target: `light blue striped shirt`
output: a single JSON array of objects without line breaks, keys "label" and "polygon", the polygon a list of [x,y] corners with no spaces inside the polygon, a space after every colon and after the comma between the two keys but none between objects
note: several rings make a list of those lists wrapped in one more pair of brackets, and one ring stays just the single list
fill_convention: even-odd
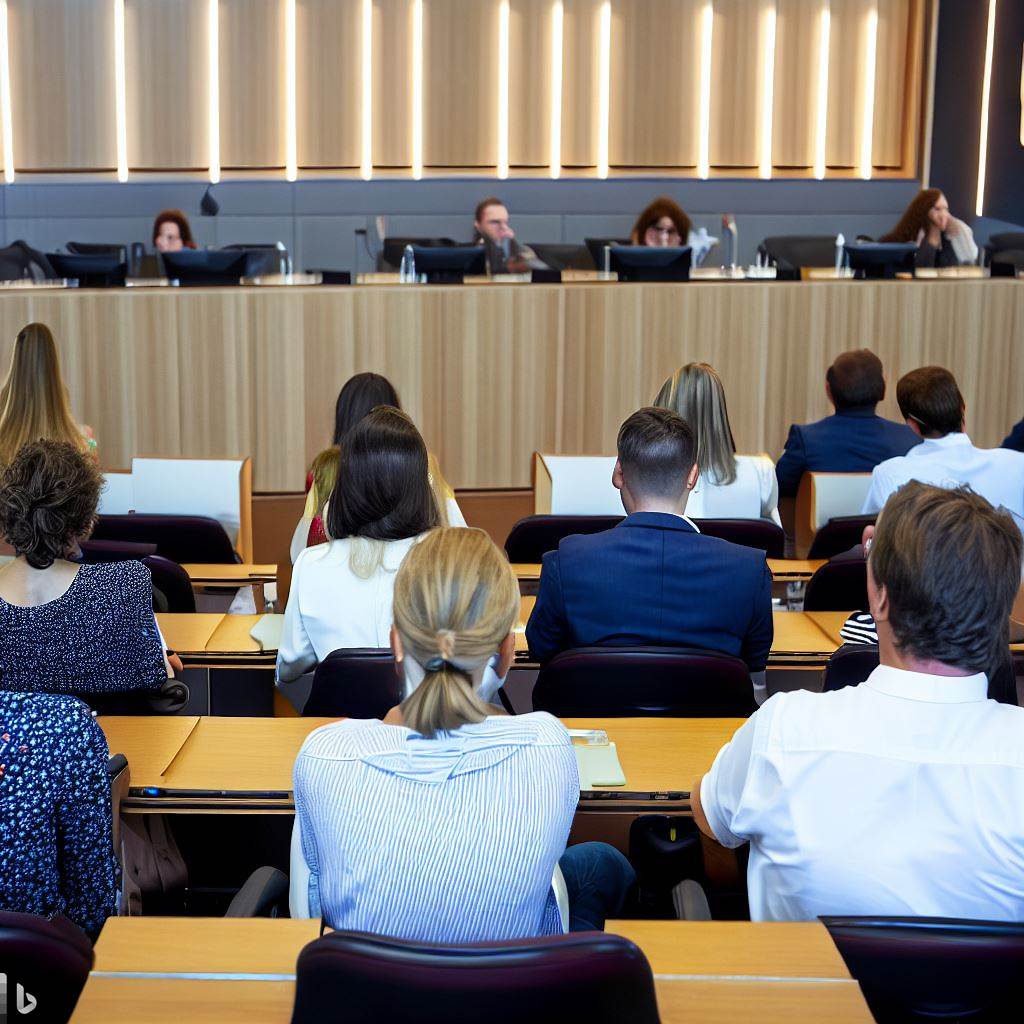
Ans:
[{"label": "light blue striped shirt", "polygon": [[554,868],[564,849],[579,797],[578,770],[569,735],[560,722],[544,712],[511,717],[492,717],[429,740],[411,730],[374,721],[345,720],[311,732],[299,753],[293,775],[302,864],[296,864],[297,844],[293,841],[293,872],[308,868],[309,913],[337,929],[356,930],[427,942],[495,941],[560,933],[561,925],[551,885]]}]

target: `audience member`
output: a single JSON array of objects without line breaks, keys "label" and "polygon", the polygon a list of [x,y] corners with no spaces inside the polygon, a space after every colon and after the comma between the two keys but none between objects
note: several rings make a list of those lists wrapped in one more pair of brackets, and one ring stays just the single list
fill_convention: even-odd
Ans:
[{"label": "audience member", "polygon": [[[388,379],[376,373],[366,372],[352,376],[340,390],[336,404],[332,446],[319,453],[314,460],[307,481],[307,497],[302,520],[296,534],[308,546],[326,542],[328,538],[323,527],[324,508],[337,480],[340,450],[343,440],[353,426],[378,405],[401,409],[399,395]],[[434,455],[428,452],[430,481],[437,500],[441,524],[460,526],[466,525],[453,491],[445,479]]]},{"label": "audience member", "polygon": [[1020,452],[1024,452],[1024,419],[1023,419],[1013,426],[1009,435],[1001,443],[1000,447]]},{"label": "audience member", "polygon": [[1022,538],[1011,517],[966,489],[948,490],[911,481],[891,498],[878,524],[868,559],[869,606],[878,630],[880,665],[861,685],[823,694],[800,690],[773,696],[719,753],[709,773],[693,785],[694,815],[704,834],[731,848],[749,841],[748,890],[752,920],[813,920],[820,915],[889,915],[1020,921],[1024,916],[1024,710],[987,699],[985,671],[1007,647],[1007,621],[1021,578]]},{"label": "audience member", "polygon": [[878,416],[874,410],[886,393],[882,362],[867,348],[840,354],[826,372],[825,393],[835,410],[833,415],[811,424],[791,426],[784,451],[775,468],[781,496],[794,496],[805,472],[834,472],[849,473],[868,472],[885,459],[903,455],[920,442],[920,437],[907,427]]},{"label": "audience member", "polygon": [[601,929],[606,917],[618,912],[635,874],[615,849],[595,842],[564,848],[579,798],[578,772],[570,738],[559,721],[542,712],[508,718],[498,715],[475,692],[492,657],[499,656],[502,674],[510,666],[514,652],[513,629],[519,606],[518,586],[508,562],[482,530],[440,529],[411,550],[395,582],[392,645],[405,676],[406,698],[385,723],[348,720],[317,729],[304,743],[295,765],[296,823],[291,847],[291,916],[321,916],[330,927],[382,934],[422,942],[500,941],[559,933],[563,928],[552,885],[558,865],[565,880],[571,930]]},{"label": "audience member", "polygon": [[[763,552],[702,535],[686,516],[688,496],[698,480],[697,443],[692,428],[674,411],[649,407],[633,414],[620,427],[613,483],[620,491],[627,518],[614,529],[600,534],[568,537],[544,557],[537,600],[526,630],[530,651],[542,664],[561,651],[580,646],[670,644],[707,648],[743,658],[753,675],[764,674],[772,640],[771,577]],[[763,679],[754,678],[755,696],[763,696]]]},{"label": "audience member", "polygon": [[663,196],[656,199],[641,212],[631,232],[631,244],[655,247],[669,247],[690,246],[692,253],[692,263],[696,266],[702,264],[717,240],[710,237],[705,229],[696,232],[689,217],[675,201],[669,197]]},{"label": "audience member", "polygon": [[0,692],[0,910],[43,915],[61,913],[95,938],[107,917],[116,913],[117,897],[116,864],[112,842],[112,824],[107,742],[100,727],[84,704],[70,696]]},{"label": "audience member", "polygon": [[95,463],[70,443],[46,440],[25,444],[0,476],[0,531],[17,556],[0,569],[0,690],[60,693],[90,693],[158,689],[171,673],[153,612],[150,570],[138,561],[80,565],[70,559],[79,555],[79,542],[87,538],[94,524],[101,483]]},{"label": "audience member", "polygon": [[57,349],[50,329],[42,323],[29,323],[17,335],[7,378],[0,392],[0,467],[10,463],[20,448],[27,442],[43,439],[65,441],[84,451],[88,450],[96,458],[96,442],[90,428],[78,425],[72,417],[67,389],[63,382]]},{"label": "audience member", "polygon": [[397,569],[411,547],[426,532],[440,525],[437,505],[429,483],[427,452],[421,436],[407,414],[389,406],[377,406],[350,429],[341,448],[338,480],[327,507],[327,529],[332,541],[303,550],[294,565],[277,661],[278,682],[291,683],[337,648],[386,648],[392,619],[392,592]]},{"label": "audience member", "polygon": [[914,243],[918,248],[915,263],[918,267],[946,267],[977,263],[978,251],[971,229],[966,223],[951,216],[947,199],[940,189],[928,188],[921,190],[911,202],[895,227],[879,240],[883,242]]},{"label": "audience member", "polygon": [[941,367],[930,366],[917,369],[903,376],[897,384],[897,403],[910,429],[924,440],[904,456],[888,459],[873,470],[871,486],[863,507],[864,514],[877,513],[897,489],[911,479],[946,487],[968,485],[996,507],[1003,506],[1018,516],[1024,516],[1024,455],[1004,449],[980,449],[973,446],[965,431],[965,403],[953,374]]},{"label": "audience member", "polygon": [[730,424],[723,383],[715,370],[707,363],[688,363],[664,382],[654,401],[655,406],[675,411],[692,427],[697,441],[696,461],[699,468],[699,476],[688,503],[688,514],[695,518],[766,518],[780,524],[778,508],[778,487],[774,463],[765,455],[738,455]]},{"label": "audience member", "polygon": [[188,219],[182,211],[177,209],[168,209],[158,213],[153,226],[152,239],[155,249],[160,252],[177,252],[183,249],[196,249]]},{"label": "audience member", "polygon": [[497,197],[488,197],[477,205],[474,217],[474,245],[485,246],[488,274],[524,273],[534,269],[545,269],[546,265],[530,247],[519,242],[511,226],[508,209]]}]

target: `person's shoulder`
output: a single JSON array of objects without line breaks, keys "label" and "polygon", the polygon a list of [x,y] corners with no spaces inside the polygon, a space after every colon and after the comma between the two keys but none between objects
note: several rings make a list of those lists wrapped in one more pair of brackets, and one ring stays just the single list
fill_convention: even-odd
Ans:
[{"label": "person's shoulder", "polygon": [[82,747],[103,737],[103,746],[107,743],[101,728],[87,705],[76,697],[64,694],[51,694],[39,692],[8,692],[0,694],[0,723],[4,732],[14,736],[44,738],[56,746]]},{"label": "person's shoulder", "polygon": [[695,536],[691,543],[698,545],[702,548],[717,555],[721,559],[747,571],[759,571],[766,568],[766,553],[761,549],[735,543],[725,539],[702,533]]},{"label": "person's shoulder", "polygon": [[102,590],[113,598],[117,598],[126,592],[143,591],[149,592],[152,587],[152,576],[148,567],[139,559],[129,559],[124,561],[83,564],[78,571],[83,574],[83,579],[94,588]]},{"label": "person's shoulder", "polygon": [[566,558],[571,559],[590,555],[615,543],[622,535],[617,533],[615,527],[597,533],[583,534],[572,534],[561,539],[555,552],[547,553],[557,555],[559,561]]},{"label": "person's shoulder", "polygon": [[1024,471],[1024,452],[1015,451],[1014,449],[1001,448],[996,448],[986,449],[987,455],[993,462],[1004,465],[1009,469],[1020,471]]},{"label": "person's shoulder", "polygon": [[306,759],[341,761],[359,760],[368,751],[397,745],[409,731],[403,727],[384,725],[379,719],[345,719],[318,727],[307,736],[298,754],[297,764]]},{"label": "person's shoulder", "polygon": [[489,720],[497,723],[513,721],[517,727],[527,730],[532,735],[536,746],[571,746],[571,738],[566,728],[561,721],[547,712],[531,712],[510,718],[496,716]]}]

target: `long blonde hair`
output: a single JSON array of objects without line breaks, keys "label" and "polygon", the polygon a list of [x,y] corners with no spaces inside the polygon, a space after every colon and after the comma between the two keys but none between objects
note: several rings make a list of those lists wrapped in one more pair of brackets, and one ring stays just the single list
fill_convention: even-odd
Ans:
[{"label": "long blonde hair", "polygon": [[0,394],[0,464],[9,464],[24,443],[39,440],[67,441],[84,452],[87,448],[86,438],[72,416],[67,390],[62,379],[57,349],[50,329],[42,323],[30,323],[19,332],[15,343],[9,372]]},{"label": "long blonde hair", "polygon": [[665,381],[654,401],[654,405],[675,411],[688,423],[696,434],[697,446],[697,463],[701,473],[714,485],[732,484],[736,478],[736,449],[728,414],[724,387],[718,373],[707,363],[689,363],[679,369]]},{"label": "long blonde hair", "polygon": [[519,611],[518,585],[510,564],[484,531],[473,528],[438,528],[411,549],[403,561],[396,577],[393,600],[394,623],[406,655],[425,670],[425,679],[401,705],[405,725],[427,737],[485,719],[490,712],[489,706],[476,694],[471,673],[485,665],[511,631]]}]

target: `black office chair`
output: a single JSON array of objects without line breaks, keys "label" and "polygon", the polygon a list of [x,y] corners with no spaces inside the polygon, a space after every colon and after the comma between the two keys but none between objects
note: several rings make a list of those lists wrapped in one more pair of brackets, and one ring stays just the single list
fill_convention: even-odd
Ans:
[{"label": "black office chair", "polygon": [[151,571],[155,611],[171,613],[194,613],[196,609],[195,593],[189,576],[178,563],[158,555],[151,555],[144,558],[143,562]]},{"label": "black office chair", "polygon": [[229,253],[241,253],[245,258],[243,277],[252,277],[274,275],[284,272],[288,259],[288,250],[281,241],[273,243],[235,243],[222,246],[214,251]]},{"label": "black office chair", "polygon": [[825,667],[823,691],[834,691],[850,686],[855,686],[866,680],[879,664],[879,649],[877,644],[855,644],[845,643],[831,655]]},{"label": "black office chair", "polygon": [[769,520],[751,519],[695,519],[694,522],[702,534],[720,538],[739,545],[763,550],[768,558],[784,558],[785,533],[779,525]]},{"label": "black office chair", "polygon": [[850,550],[861,543],[864,527],[876,523],[877,515],[859,515],[832,518],[816,532],[808,553],[808,559],[827,559]]},{"label": "black office chair", "polygon": [[223,917],[230,918],[285,918],[289,916],[289,878],[283,872],[271,865],[255,869],[231,901]]},{"label": "black office chair", "polygon": [[925,917],[846,917],[830,916],[821,918],[853,977],[857,980],[878,1024],[903,1024],[910,1021],[939,1021],[1004,1022],[1020,1019],[1024,997],[1024,924]]},{"label": "black office chair", "polygon": [[803,607],[804,611],[850,611],[868,608],[866,560],[862,558],[849,557],[828,561],[816,571],[806,585]]},{"label": "black office chair", "polygon": [[533,692],[533,709],[562,717],[747,717],[756,710],[748,666],[739,659],[722,653],[690,647],[640,646],[636,647],[585,647],[562,652],[541,668]]},{"label": "black office chair", "polygon": [[777,277],[781,280],[800,280],[802,268],[825,267],[834,267],[836,256],[836,237],[832,235],[785,235],[765,238],[758,247],[758,252],[762,257],[775,262],[777,269]]},{"label": "black office chair", "polygon": [[18,240],[0,249],[0,281],[29,279],[35,281],[52,280],[59,277],[43,253],[34,249],[22,240]]},{"label": "black office chair", "polygon": [[156,554],[179,564],[196,563],[232,564],[240,561],[223,526],[215,519],[209,517],[131,513],[124,515],[100,515],[90,539],[94,541],[117,541],[156,545]]},{"label": "black office chair", "polygon": [[510,563],[536,563],[541,561],[544,553],[557,549],[559,542],[566,537],[576,534],[590,534],[604,532],[615,527],[625,517],[611,515],[593,516],[550,515],[532,515],[519,520],[513,527],[506,539],[504,547]]},{"label": "black office chair", "polygon": [[541,261],[554,270],[594,270],[595,266],[589,251],[585,245],[557,243],[530,243],[530,247]]},{"label": "black office chair", "polygon": [[127,262],[128,254],[128,248],[125,244],[109,243],[95,243],[67,242],[65,246],[67,252],[74,255],[91,256],[105,256],[114,258],[121,263]]},{"label": "black office chair", "polygon": [[991,255],[989,264],[992,277],[1014,277],[1024,269],[1024,249],[1010,249],[999,251]]},{"label": "black office chair", "polygon": [[455,247],[458,243],[451,238],[443,237],[428,237],[392,236],[383,239],[381,252],[378,259],[378,269],[384,272],[391,272],[399,270],[405,249],[408,245],[424,247]]},{"label": "black office chair", "polygon": [[26,1019],[38,1024],[65,1024],[69,1019],[94,962],[92,943],[87,935],[73,922],[58,914],[46,917],[0,910],[0,963],[7,982],[5,997],[12,1011],[15,1005],[16,985],[21,987],[23,999],[25,995],[36,1001],[35,1009],[25,1011]]},{"label": "black office chair", "polygon": [[338,1018],[338,1007],[343,1005],[346,1024],[411,1024],[427,1018],[452,1024],[520,1024],[524,1021],[584,1020],[596,1024],[629,1021],[633,1024],[655,1024],[659,1021],[651,967],[640,949],[623,937],[591,931],[505,942],[453,945],[421,944],[367,934],[337,931],[308,943],[298,957],[292,1024],[314,1024]]},{"label": "black office chair", "polygon": [[391,649],[354,648],[334,650],[316,668],[309,697],[302,711],[304,717],[344,717],[360,719],[383,718],[389,710],[402,701],[404,689]]},{"label": "black office chair", "polygon": [[584,242],[595,268],[602,271],[605,269],[605,248],[617,245],[629,245],[633,242],[628,238],[611,238],[600,237],[596,238],[585,238]]},{"label": "black office chair", "polygon": [[990,236],[987,246],[988,250],[994,253],[1009,250],[1024,250],[1024,231],[1018,232],[1006,232],[996,233]]}]

